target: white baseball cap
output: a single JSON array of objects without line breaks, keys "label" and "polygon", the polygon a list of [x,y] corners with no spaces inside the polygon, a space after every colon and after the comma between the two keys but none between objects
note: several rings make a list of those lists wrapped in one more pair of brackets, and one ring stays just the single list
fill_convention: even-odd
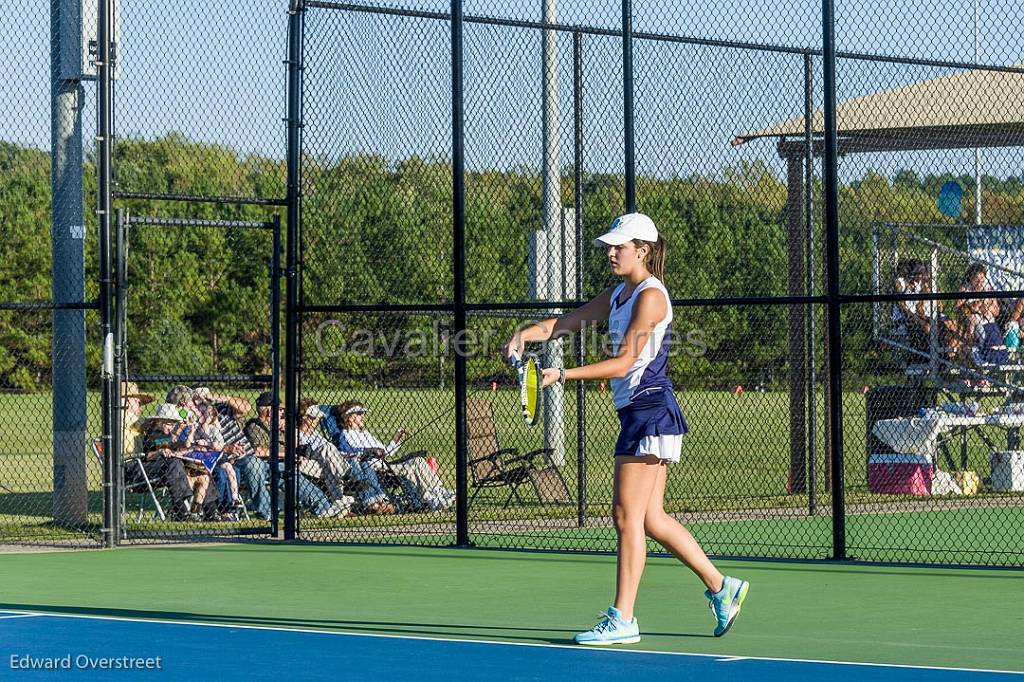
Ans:
[{"label": "white baseball cap", "polygon": [[652,219],[647,215],[640,213],[629,213],[617,217],[612,223],[609,231],[595,239],[594,243],[595,247],[617,246],[636,239],[654,243],[658,240],[658,232]]}]

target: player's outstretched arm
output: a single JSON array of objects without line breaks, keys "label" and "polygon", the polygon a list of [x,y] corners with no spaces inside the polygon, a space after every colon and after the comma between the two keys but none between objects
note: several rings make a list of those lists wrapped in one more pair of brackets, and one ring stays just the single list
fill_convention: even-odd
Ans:
[{"label": "player's outstretched arm", "polygon": [[522,357],[524,344],[531,342],[539,342],[562,338],[581,331],[589,324],[596,324],[607,320],[611,305],[611,293],[615,287],[609,287],[592,300],[562,316],[543,320],[529,325],[517,331],[504,348],[506,357],[514,355]]}]

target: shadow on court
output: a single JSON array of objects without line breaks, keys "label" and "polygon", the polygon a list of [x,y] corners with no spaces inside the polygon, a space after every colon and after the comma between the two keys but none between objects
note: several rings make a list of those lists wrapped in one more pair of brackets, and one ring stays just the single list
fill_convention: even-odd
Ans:
[{"label": "shadow on court", "polygon": [[[128,609],[89,607],[57,606],[42,604],[0,603],[0,610],[22,611],[39,613],[116,618],[128,620],[150,620],[218,625],[258,626],[347,632],[366,634],[378,634],[452,638],[464,636],[476,639],[481,631],[487,632],[492,638],[553,644],[570,644],[577,630],[553,630],[549,628],[507,627],[490,625],[334,619],[310,619],[212,614],[181,611],[155,611]],[[644,635],[683,639],[713,637],[705,633],[666,633],[645,631]],[[531,634],[544,632],[548,635]]]}]

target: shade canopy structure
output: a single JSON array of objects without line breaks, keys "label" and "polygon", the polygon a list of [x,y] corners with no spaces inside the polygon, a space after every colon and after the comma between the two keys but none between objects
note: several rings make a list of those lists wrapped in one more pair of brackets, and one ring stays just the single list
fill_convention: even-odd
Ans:
[{"label": "shade canopy structure", "polygon": [[[1024,65],[1003,68],[960,71],[901,87],[847,100],[837,105],[837,126],[840,154],[886,151],[1005,147],[1024,146]],[[819,141],[824,129],[823,111],[817,110],[809,116],[801,115],[757,130],[736,135],[731,142],[734,146],[765,138],[781,138],[784,146],[802,145],[808,117],[813,137]]]},{"label": "shade canopy structure", "polygon": [[[1024,146],[1024,66],[956,71],[943,76],[850,99],[837,105],[836,119],[839,154]],[[810,181],[813,157],[823,152],[824,114],[807,105],[804,114],[749,132],[736,135],[730,142],[736,147],[760,139],[777,139],[777,150],[787,165],[788,292],[789,296],[814,295],[811,258],[814,251],[812,210],[806,186]],[[790,422],[790,493],[809,495],[809,510],[814,513],[815,504],[814,443],[814,405],[807,397],[815,392],[814,363],[806,356],[815,346],[809,305],[790,305],[788,317],[789,402]],[[805,72],[805,102],[811,101],[809,62]],[[824,443],[830,443],[827,418]],[[824,457],[827,482],[830,457]]]}]

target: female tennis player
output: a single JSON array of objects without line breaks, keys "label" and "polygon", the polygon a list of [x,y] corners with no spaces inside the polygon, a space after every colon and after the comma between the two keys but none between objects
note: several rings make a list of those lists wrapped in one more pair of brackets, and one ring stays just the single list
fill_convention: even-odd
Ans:
[{"label": "female tennis player", "polygon": [[667,371],[672,306],[663,281],[667,245],[648,216],[636,212],[615,218],[608,232],[595,240],[595,246],[606,248],[612,273],[624,280],[579,308],[563,316],[539,322],[517,332],[505,347],[506,356],[522,357],[524,344],[558,338],[582,331],[588,325],[607,320],[615,357],[570,369],[544,368],[543,387],[567,380],[609,379],[621,429],[614,451],[613,515],[617,536],[616,593],[614,603],[591,630],[576,635],[575,642],[585,645],[607,645],[639,642],[640,636],[634,605],[646,558],[646,534],[661,544],[701,578],[717,621],[714,636],[722,636],[730,629],[748,592],[748,582],[721,575],[691,534],[663,509],[668,463],[679,462],[681,441],[688,427],[676,401]]}]

